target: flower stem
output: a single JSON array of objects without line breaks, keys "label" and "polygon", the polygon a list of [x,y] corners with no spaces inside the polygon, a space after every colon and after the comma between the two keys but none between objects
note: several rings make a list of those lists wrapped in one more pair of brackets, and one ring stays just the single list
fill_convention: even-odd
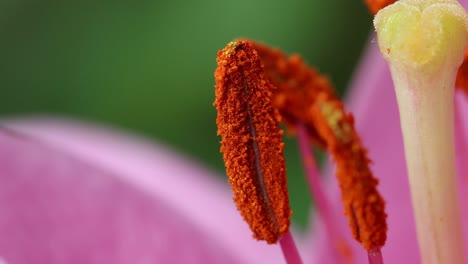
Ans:
[{"label": "flower stem", "polygon": [[287,264],[301,264],[303,263],[291,234],[290,231],[289,231],[284,234],[284,235],[279,241],[281,248]]}]

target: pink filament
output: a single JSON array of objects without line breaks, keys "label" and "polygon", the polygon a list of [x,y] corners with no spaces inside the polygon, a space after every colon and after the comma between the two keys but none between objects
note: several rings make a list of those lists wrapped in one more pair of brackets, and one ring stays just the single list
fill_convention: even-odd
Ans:
[{"label": "pink filament", "polygon": [[340,263],[348,263],[352,262],[352,257],[351,252],[344,238],[339,232],[332,213],[330,203],[324,192],[324,188],[321,181],[319,172],[316,165],[315,158],[311,152],[310,147],[311,145],[307,134],[306,129],[302,123],[297,124],[298,141],[300,152],[312,197],[313,198],[318,209],[318,212],[323,219],[326,231],[332,242],[337,254],[336,256]]},{"label": "pink filament", "polygon": [[301,264],[303,263],[296,246],[292,236],[289,231],[279,240],[279,241],[281,248],[287,264]]},{"label": "pink filament", "polygon": [[368,256],[369,264],[383,264],[383,258],[381,253],[380,248],[374,248],[368,252]]}]

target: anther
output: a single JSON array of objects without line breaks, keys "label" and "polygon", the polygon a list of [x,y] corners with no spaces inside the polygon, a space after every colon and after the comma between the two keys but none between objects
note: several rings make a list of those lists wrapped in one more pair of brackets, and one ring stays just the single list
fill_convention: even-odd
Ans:
[{"label": "anther", "polygon": [[367,156],[366,150],[362,145],[358,136],[355,131],[353,117],[345,112],[342,103],[325,95],[321,95],[309,110],[315,121],[318,134],[323,137],[327,144],[327,149],[332,155],[337,167],[336,173],[342,193],[342,200],[344,207],[344,212],[348,219],[354,238],[362,244],[368,251],[375,248],[379,248],[383,246],[386,240],[386,235],[387,227],[386,223],[385,202],[377,190],[378,179],[374,178],[370,170],[369,165],[370,161]]},{"label": "anther", "polygon": [[286,178],[285,162],[283,152],[282,132],[279,128],[280,117],[277,111],[271,104],[273,85],[266,79],[261,61],[251,42],[241,40],[229,43],[224,49],[218,52],[218,67],[215,73],[216,83],[215,87],[216,99],[214,103],[218,113],[217,117],[218,133],[222,138],[221,147],[228,177],[234,194],[234,200],[241,214],[252,230],[255,238],[265,240],[269,243],[274,243],[289,230],[291,211],[289,205]]},{"label": "anther", "polygon": [[361,243],[367,250],[381,247],[385,244],[387,227],[386,223],[385,202],[376,188],[378,181],[373,175],[369,167],[370,161],[357,133],[354,128],[354,123],[352,115],[345,112],[343,105],[336,95],[330,82],[316,70],[307,66],[298,55],[287,56],[278,50],[256,43],[255,47],[262,59],[268,79],[278,88],[273,91],[273,104],[278,110],[289,131],[295,133],[295,125],[299,122],[305,126],[314,143],[330,152],[337,166],[337,177],[339,181],[345,212],[355,239]]}]

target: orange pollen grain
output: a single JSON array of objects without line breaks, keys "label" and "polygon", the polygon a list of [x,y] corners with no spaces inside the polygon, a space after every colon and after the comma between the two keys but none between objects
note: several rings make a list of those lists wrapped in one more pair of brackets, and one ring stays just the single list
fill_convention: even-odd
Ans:
[{"label": "orange pollen grain", "polygon": [[255,48],[262,59],[267,77],[277,88],[273,90],[273,104],[278,110],[288,130],[294,132],[296,122],[300,122],[306,127],[310,137],[315,144],[327,150],[332,155],[337,167],[337,177],[339,182],[346,215],[354,237],[368,250],[385,245],[387,226],[386,222],[385,203],[377,189],[378,180],[373,176],[369,166],[370,161],[355,129],[352,115],[345,112],[343,104],[336,95],[330,82],[316,70],[307,66],[298,55],[287,56],[277,49],[272,49],[264,45],[255,43]]},{"label": "orange pollen grain", "polygon": [[389,5],[394,3],[398,0],[365,0],[367,6],[369,10],[372,14],[373,15],[377,14],[377,12]]},{"label": "orange pollen grain", "polygon": [[219,51],[217,60],[218,66],[215,72],[215,92],[216,98],[214,104],[217,110],[217,119],[218,133],[221,137],[221,150],[225,164],[228,180],[232,188],[235,202],[239,211],[250,227],[256,239],[265,240],[269,243],[275,243],[289,229],[291,212],[288,198],[285,163],[283,152],[282,132],[279,128],[279,121],[280,117],[277,110],[272,105],[271,100],[274,87],[265,77],[263,66],[258,55],[251,42],[242,40],[229,43],[223,50]]}]

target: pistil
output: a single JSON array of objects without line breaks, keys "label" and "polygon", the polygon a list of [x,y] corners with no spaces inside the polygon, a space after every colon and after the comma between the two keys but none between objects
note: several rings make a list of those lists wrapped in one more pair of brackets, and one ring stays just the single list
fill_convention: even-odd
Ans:
[{"label": "pistil", "polygon": [[396,92],[404,141],[406,161],[421,255],[424,263],[465,263],[455,167],[454,128],[454,100],[455,80],[458,68],[461,64],[468,39],[466,13],[456,0],[401,0],[380,11],[376,16],[374,22],[377,32],[381,52],[389,64]]}]

